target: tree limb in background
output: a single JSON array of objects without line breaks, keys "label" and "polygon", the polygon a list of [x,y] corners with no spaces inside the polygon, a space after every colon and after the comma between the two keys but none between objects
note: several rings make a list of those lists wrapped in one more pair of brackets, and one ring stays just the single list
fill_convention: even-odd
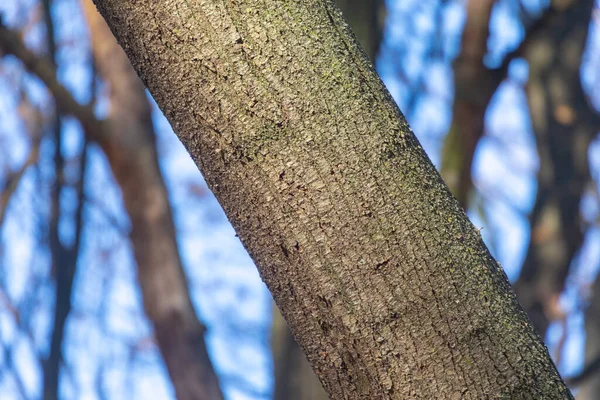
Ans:
[{"label": "tree limb in background", "polygon": [[[80,248],[83,220],[85,170],[87,161],[87,141],[84,146],[79,166],[80,175],[76,191],[77,195],[77,205],[74,231],[75,239],[71,247],[65,246],[60,239],[59,228],[62,213],[61,204],[61,196],[64,185],[64,158],[62,154],[62,126],[59,111],[55,109],[51,123],[51,132],[54,136],[54,181],[51,186],[49,231],[48,238],[52,261],[52,269],[55,280],[55,299],[53,325],[48,358],[43,361],[43,400],[57,400],[61,397],[59,384],[64,336],[67,318],[71,310],[71,296]],[[46,29],[46,41],[52,70],[56,70],[56,46],[53,20],[51,14],[51,0],[42,1],[44,18]]]},{"label": "tree limb in background", "polygon": [[38,56],[26,48],[18,33],[11,30],[4,26],[0,20],[0,55],[2,53],[13,55],[19,59],[23,64],[25,68],[39,78],[46,86],[54,98],[56,103],[56,107],[61,113],[74,116],[81,123],[86,134],[90,135],[90,139],[97,142],[102,142],[104,137],[104,122],[98,120],[95,116],[92,107],[79,104],[65,87],[56,79],[56,70],[48,57]]},{"label": "tree limb in background", "polygon": [[546,27],[551,19],[558,11],[552,7],[545,11],[540,18],[527,27],[523,41],[504,57],[502,64],[497,68],[491,69],[484,64],[489,34],[489,22],[492,10],[496,0],[483,0],[479,1],[467,1],[467,18],[462,38],[460,54],[454,63],[454,78],[455,96],[453,106],[451,127],[445,140],[442,152],[441,174],[455,196],[466,210],[469,205],[469,196],[473,185],[471,172],[474,155],[478,144],[484,133],[484,121],[487,108],[500,83],[506,78],[511,61],[522,55],[532,35]]},{"label": "tree limb in background", "polygon": [[489,70],[484,64],[484,57],[487,52],[487,46],[490,16],[496,0],[483,0],[479,1],[467,1],[467,18],[462,37],[460,54],[453,64],[455,94],[453,106],[451,127],[445,140],[442,155],[441,174],[452,192],[466,210],[468,206],[468,197],[472,186],[471,169],[474,153],[478,142],[484,131],[484,115],[490,100],[499,83],[493,77]]},{"label": "tree limb in background", "polygon": [[273,322],[271,334],[271,345],[273,356],[275,386],[273,396],[273,400],[327,400],[329,398],[307,360],[305,355],[293,336],[279,310],[274,305],[273,310]]},{"label": "tree limb in background", "polygon": [[335,0],[335,2],[342,12],[346,20],[352,29],[363,49],[371,61],[375,63],[382,41],[386,15],[386,8],[384,0]]},{"label": "tree limb in background", "polygon": [[528,44],[523,54],[529,64],[529,78],[526,89],[530,113],[540,161],[537,196],[530,218],[531,233],[529,246],[521,273],[514,287],[520,302],[530,317],[539,333],[543,338],[551,321],[560,318],[562,312],[557,305],[571,266],[584,238],[584,227],[580,213],[580,205],[583,194],[591,183],[588,156],[588,146],[600,127],[597,112],[591,108],[581,83],[580,70],[595,0],[574,1],[553,13],[544,27],[528,38]]},{"label": "tree limb in background", "polygon": [[[115,77],[105,77],[109,83],[118,83],[111,95],[111,115],[108,121],[97,120],[91,107],[80,105],[56,78],[55,71],[49,61],[38,57],[25,47],[18,34],[0,25],[0,50],[18,57],[28,70],[40,78],[46,85],[56,100],[58,109],[65,114],[73,115],[82,123],[85,133],[93,140],[99,143],[108,157],[118,182],[123,190],[125,205],[132,221],[131,235],[134,252],[140,273],[145,309],[155,328],[160,349],[180,399],[218,399],[222,396],[204,344],[204,328],[197,319],[190,300],[175,240],[175,231],[164,185],[156,157],[155,140],[150,118],[150,107],[141,83],[131,81],[133,70],[122,65],[126,58],[114,49],[121,51],[111,37],[108,49],[114,52],[105,60],[117,64],[116,68],[105,64],[109,74],[115,72]],[[100,74],[106,73],[98,63]],[[143,98],[146,103],[138,103]]]},{"label": "tree limb in background", "polygon": [[13,195],[16,190],[21,179],[29,167],[37,163],[39,155],[40,140],[36,139],[31,145],[31,149],[27,158],[21,167],[7,177],[2,188],[0,188],[0,227],[2,227],[4,222],[9,203]]},{"label": "tree limb in background", "polygon": [[16,90],[18,90],[20,94],[18,109],[18,113],[24,125],[30,141],[30,148],[28,156],[22,165],[14,171],[9,172],[4,179],[4,183],[0,188],[0,230],[3,225],[11,198],[16,191],[21,180],[29,168],[31,166],[36,164],[39,158],[39,150],[44,127],[44,119],[41,110],[35,105],[31,101],[30,97],[22,86]]},{"label": "tree limb in background", "polygon": [[577,400],[597,400],[600,393],[600,275],[598,275],[591,287],[591,297],[584,314],[586,343],[585,344],[584,366],[581,372],[567,380],[568,385],[579,388]]},{"label": "tree limb in background", "polygon": [[[88,144],[86,139],[83,147],[79,167],[80,175],[76,190],[77,196],[77,207],[74,220],[75,230],[75,240],[71,247],[66,247],[61,241],[59,235],[59,223],[61,216],[60,193],[64,185],[63,180],[63,170],[64,166],[62,162],[55,162],[56,174],[51,202],[51,210],[49,241],[52,258],[52,267],[55,279],[55,293],[54,322],[48,359],[43,361],[44,379],[44,400],[57,400],[61,398],[59,384],[62,356],[62,352],[66,323],[72,307],[71,300],[75,275],[81,246],[81,237],[83,230],[83,214],[84,206],[85,174],[87,162]],[[55,160],[63,158],[55,156]]]},{"label": "tree limb in background", "polygon": [[159,167],[156,149],[156,140],[151,117],[152,110],[143,85],[103,20],[90,0],[83,0],[83,5],[91,34],[92,51],[99,74],[110,85],[110,109],[108,119],[107,140],[103,141],[103,147],[114,175],[121,188],[125,207],[130,217],[132,228],[130,238],[138,268],[138,278],[140,282],[145,310],[154,327],[158,345],[165,362],[179,400],[216,399],[222,398],[217,378],[213,370],[204,339],[205,328],[198,319],[192,304],[176,240],[176,233],[166,187]]}]

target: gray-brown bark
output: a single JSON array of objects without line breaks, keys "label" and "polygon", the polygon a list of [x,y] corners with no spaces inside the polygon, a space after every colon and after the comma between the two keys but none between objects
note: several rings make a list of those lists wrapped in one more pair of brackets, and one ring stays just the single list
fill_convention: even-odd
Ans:
[{"label": "gray-brown bark", "polygon": [[[272,337],[272,347],[274,362],[275,379],[274,400],[325,400],[329,398],[323,389],[301,349],[293,337],[280,312],[274,306]],[[336,0],[336,4],[340,7],[345,18],[348,22],[365,52],[374,64],[380,45],[384,25],[385,5],[382,0]]]},{"label": "gray-brown bark", "polygon": [[95,0],[130,59],[206,178],[268,286],[282,312],[329,394],[334,398],[404,399],[409,398],[528,398],[562,399],[571,397],[537,335],[516,302],[503,271],[491,257],[480,236],[440,178],[363,53],[359,51],[337,9],[328,1],[277,2],[247,1],[171,1]]},{"label": "gray-brown bark", "polygon": [[155,330],[156,339],[179,400],[221,399],[222,395],[206,349],[204,338],[205,327],[198,320],[191,301],[176,241],[176,235],[166,188],[159,166],[151,117],[151,107],[142,84],[102,18],[97,12],[91,0],[84,0],[83,5],[90,28],[93,54],[100,75],[110,86],[110,110],[106,135],[100,143],[108,158],[111,168],[122,191],[125,207],[131,219],[131,242],[138,269],[138,276],[141,286],[144,308]]}]

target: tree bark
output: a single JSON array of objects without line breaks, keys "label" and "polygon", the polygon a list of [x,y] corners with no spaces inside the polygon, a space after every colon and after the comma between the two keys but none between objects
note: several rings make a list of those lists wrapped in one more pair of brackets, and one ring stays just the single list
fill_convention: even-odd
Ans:
[{"label": "tree bark", "polygon": [[[274,375],[275,381],[274,400],[327,400],[328,396],[313,371],[304,354],[291,333],[278,309],[274,305],[272,337],[272,348],[274,364]],[[336,0],[336,2],[365,52],[374,65],[379,50],[385,21],[385,3],[381,0]]]},{"label": "tree bark", "polygon": [[166,187],[159,167],[151,115],[152,110],[143,86],[122,50],[117,43],[91,0],[83,0],[84,9],[90,29],[94,59],[100,75],[110,86],[110,109],[105,134],[100,143],[107,156],[114,175],[122,191],[124,204],[131,220],[130,238],[136,262],[145,311],[154,328],[157,342],[179,400],[223,399],[204,341],[205,327],[199,322],[192,304],[176,240],[176,234]]},{"label": "tree bark", "polygon": [[504,272],[491,257],[480,236],[440,178],[337,10],[330,1],[308,0],[300,2],[210,1],[94,0],[142,78],[197,164],[220,202],[329,395],[335,399],[479,398],[552,399],[572,398],[542,344],[512,294]]}]

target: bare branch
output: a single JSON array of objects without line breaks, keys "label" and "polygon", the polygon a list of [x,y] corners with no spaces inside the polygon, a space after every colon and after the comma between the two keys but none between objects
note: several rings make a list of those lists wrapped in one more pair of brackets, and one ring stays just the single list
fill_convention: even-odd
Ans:
[{"label": "bare branch", "polygon": [[52,94],[56,102],[57,107],[61,113],[73,116],[79,120],[83,126],[85,132],[89,135],[91,140],[100,141],[105,137],[105,123],[96,118],[91,106],[85,106],[78,103],[72,95],[56,78],[56,69],[48,59],[37,55],[28,49],[26,47],[18,33],[5,27],[0,20],[0,52],[13,55],[21,61],[27,70],[37,76],[47,87]]}]

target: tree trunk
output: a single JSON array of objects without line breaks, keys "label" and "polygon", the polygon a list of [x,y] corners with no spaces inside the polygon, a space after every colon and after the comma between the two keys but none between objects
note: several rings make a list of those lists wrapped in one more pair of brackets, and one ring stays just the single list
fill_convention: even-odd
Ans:
[{"label": "tree trunk", "polygon": [[[323,389],[301,349],[295,340],[278,309],[274,306],[272,337],[272,347],[275,376],[274,400],[325,400],[329,398]],[[380,46],[385,19],[385,3],[381,0],[335,0],[344,16],[355,33],[359,42],[371,61],[375,64],[377,54]]]},{"label": "tree trunk", "polygon": [[179,400],[222,399],[222,395],[205,346],[204,337],[205,328],[198,320],[190,298],[176,240],[176,235],[166,188],[159,166],[151,117],[151,107],[142,84],[122,50],[90,0],[83,0],[83,6],[90,27],[93,55],[100,75],[110,86],[110,110],[106,135],[100,143],[107,156],[114,175],[122,191],[125,208],[130,216],[132,229],[130,237],[136,262],[145,312],[153,325],[158,345]]},{"label": "tree trunk", "polygon": [[252,258],[327,392],[335,399],[477,398],[552,399],[572,398],[510,289],[505,274],[491,257],[480,236],[440,178],[364,54],[359,49],[337,9],[329,1],[309,0],[300,2],[212,1],[95,0],[130,59],[206,178]]}]

